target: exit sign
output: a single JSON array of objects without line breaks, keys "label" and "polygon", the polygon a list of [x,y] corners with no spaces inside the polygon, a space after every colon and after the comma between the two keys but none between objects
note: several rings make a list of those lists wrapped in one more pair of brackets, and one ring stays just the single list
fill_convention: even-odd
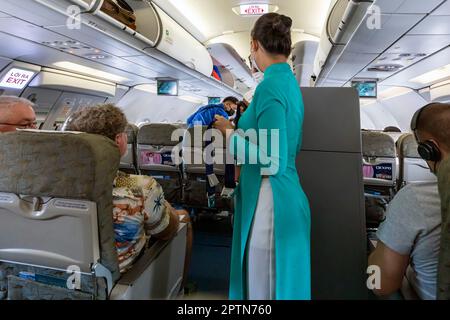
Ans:
[{"label": "exit sign", "polygon": [[245,5],[241,5],[240,8],[240,14],[243,15],[261,15],[265,14],[269,12],[269,5],[267,4],[249,4]]},{"label": "exit sign", "polygon": [[17,68],[13,68],[7,72],[0,82],[0,87],[6,88],[17,89],[23,89],[30,81],[35,74],[35,72],[27,70],[25,70]]}]

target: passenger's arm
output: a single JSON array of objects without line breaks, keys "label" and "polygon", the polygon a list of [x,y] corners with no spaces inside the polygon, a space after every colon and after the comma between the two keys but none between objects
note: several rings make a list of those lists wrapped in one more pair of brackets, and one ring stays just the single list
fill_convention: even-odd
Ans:
[{"label": "passenger's arm", "polygon": [[[260,131],[256,132],[258,136],[258,143],[256,144],[247,140],[241,133],[236,132],[230,136],[230,153],[239,161],[248,164],[260,164],[263,170],[261,175],[272,175],[283,174],[287,168],[288,154],[288,143],[286,125],[286,110],[282,103],[274,97],[264,99],[259,105],[257,112],[257,119],[258,127]],[[256,159],[258,163],[252,163],[251,159]]]},{"label": "passenger's arm", "polygon": [[376,295],[383,296],[387,296],[395,292],[401,288],[403,279],[404,276],[409,263],[409,255],[404,255],[400,254],[386,246],[383,242],[379,241],[375,250],[369,257],[369,266],[377,266],[380,268],[381,274],[380,288],[375,289],[373,290]]}]

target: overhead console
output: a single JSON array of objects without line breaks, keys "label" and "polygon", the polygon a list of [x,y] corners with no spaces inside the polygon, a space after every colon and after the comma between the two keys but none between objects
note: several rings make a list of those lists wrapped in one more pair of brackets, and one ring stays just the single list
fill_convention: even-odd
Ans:
[{"label": "overhead console", "polygon": [[316,86],[322,85],[325,81],[330,71],[344,50],[356,30],[357,30],[367,13],[367,9],[372,5],[373,0],[333,0],[331,4],[327,20],[324,28],[322,34],[314,64],[313,76]]},{"label": "overhead console", "polygon": [[[104,5],[107,0],[4,0],[0,11],[23,23],[26,22],[38,28],[35,33],[32,29],[26,33],[11,27],[2,28],[1,32],[18,37],[89,60],[87,63],[94,62],[137,75],[138,77],[153,80],[163,77],[170,77],[189,84],[197,95],[212,96],[240,95],[234,89],[211,77],[213,66],[212,58],[206,48],[162,10],[149,1],[128,1],[134,12],[136,20],[136,30],[126,25],[106,12]],[[128,85],[143,83],[137,79],[135,83],[121,83]],[[92,52],[83,48],[94,48]],[[0,55],[11,57],[0,51]]]}]

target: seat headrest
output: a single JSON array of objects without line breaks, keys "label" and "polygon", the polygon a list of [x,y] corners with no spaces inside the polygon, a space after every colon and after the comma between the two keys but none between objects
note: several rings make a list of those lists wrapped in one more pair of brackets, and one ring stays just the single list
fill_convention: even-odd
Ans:
[{"label": "seat headrest", "polygon": [[413,134],[406,134],[402,136],[401,136],[398,141],[399,151],[400,156],[404,158],[415,158],[419,159],[421,158],[418,152],[418,145]]},{"label": "seat headrest", "polygon": [[395,142],[393,138],[386,133],[378,132],[362,131],[362,144],[363,156],[370,157],[379,157],[396,158],[396,151]]},{"label": "seat headrest", "polygon": [[140,144],[158,146],[176,146],[181,142],[178,140],[172,142],[172,134],[177,130],[182,130],[181,128],[176,126],[172,124],[149,124],[141,127],[138,132],[137,139],[137,143]]},{"label": "seat headrest", "polygon": [[0,192],[6,192],[38,196],[66,197],[94,201],[102,188],[109,186],[113,181],[119,165],[119,151],[116,145],[108,139],[101,136],[82,133],[17,131],[17,132],[0,134],[0,169],[2,173],[0,177]]},{"label": "seat headrest", "polygon": [[128,124],[127,128],[126,126],[126,131],[128,139],[128,144],[132,144],[136,143],[137,139],[137,137],[138,127],[132,124]]}]

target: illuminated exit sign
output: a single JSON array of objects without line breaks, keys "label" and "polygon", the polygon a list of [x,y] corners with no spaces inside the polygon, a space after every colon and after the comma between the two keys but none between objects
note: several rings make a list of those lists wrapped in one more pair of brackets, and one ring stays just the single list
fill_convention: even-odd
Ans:
[{"label": "illuminated exit sign", "polygon": [[17,89],[23,89],[29,83],[33,76],[34,76],[35,72],[30,71],[17,68],[13,68],[1,79],[0,83],[0,87],[6,88]]},{"label": "illuminated exit sign", "polygon": [[240,14],[243,15],[261,15],[265,14],[269,12],[269,5],[267,4],[249,4],[245,5],[241,5],[240,8]]}]

